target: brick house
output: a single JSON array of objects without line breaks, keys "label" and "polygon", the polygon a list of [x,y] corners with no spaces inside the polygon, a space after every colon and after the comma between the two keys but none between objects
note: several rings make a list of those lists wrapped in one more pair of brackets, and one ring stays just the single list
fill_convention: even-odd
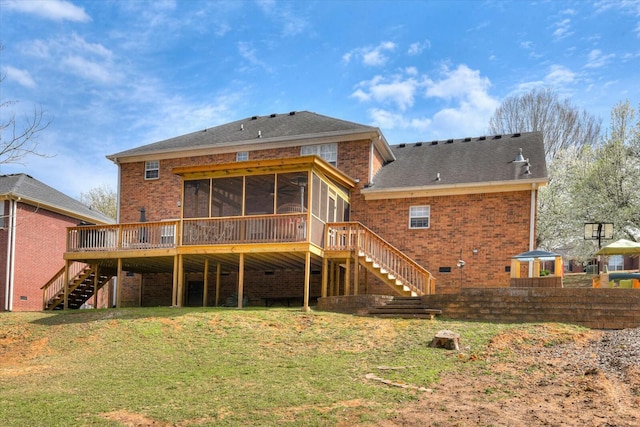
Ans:
[{"label": "brick house", "polygon": [[359,294],[416,295],[459,291],[460,287],[509,287],[510,256],[533,249],[538,189],[548,181],[541,133],[527,133],[390,145],[378,128],[307,112],[255,116],[106,156],[119,167],[119,217],[117,226],[72,227],[68,231],[67,266],[83,261],[118,275],[117,306],[183,305],[310,304],[316,297]]},{"label": "brick house", "polygon": [[93,210],[76,200],[48,186],[26,174],[0,175],[0,196],[2,211],[2,220],[0,226],[0,311],[26,311],[43,310],[43,286],[65,267],[63,255],[67,248],[66,235],[67,227],[76,226],[82,222],[98,224],[109,224],[115,221],[98,212]]}]

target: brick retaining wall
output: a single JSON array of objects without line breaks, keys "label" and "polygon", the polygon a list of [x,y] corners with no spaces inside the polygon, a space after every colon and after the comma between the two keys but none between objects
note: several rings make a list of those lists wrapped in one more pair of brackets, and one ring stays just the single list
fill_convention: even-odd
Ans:
[{"label": "brick retaining wall", "polygon": [[[422,296],[426,307],[443,310],[442,317],[461,320],[500,322],[555,322],[575,324],[596,329],[619,329],[640,327],[640,290],[634,289],[600,288],[463,288],[459,293]],[[362,313],[365,307],[384,302],[384,297],[368,295],[323,298],[318,301],[318,309],[323,310],[357,314]]]}]

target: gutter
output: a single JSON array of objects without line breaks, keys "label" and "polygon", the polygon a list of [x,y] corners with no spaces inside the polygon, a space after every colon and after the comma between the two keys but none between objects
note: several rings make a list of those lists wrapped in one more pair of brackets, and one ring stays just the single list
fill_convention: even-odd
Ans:
[{"label": "gutter", "polygon": [[10,194],[9,203],[9,210],[7,230],[7,248],[5,290],[5,311],[13,311],[13,307],[15,270],[15,246],[16,242],[15,233],[15,227],[17,211],[17,204],[21,197],[18,197],[16,201],[13,195]]}]

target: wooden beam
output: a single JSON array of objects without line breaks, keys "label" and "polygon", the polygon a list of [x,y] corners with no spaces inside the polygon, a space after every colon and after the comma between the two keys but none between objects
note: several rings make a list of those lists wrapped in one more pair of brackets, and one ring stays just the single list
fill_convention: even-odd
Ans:
[{"label": "wooden beam", "polygon": [[243,306],[243,298],[244,276],[244,255],[242,252],[239,256],[239,261],[238,284],[238,308],[242,308]]},{"label": "wooden beam", "polygon": [[118,258],[117,261],[117,275],[116,298],[116,308],[121,308],[122,290],[123,285],[122,280],[123,276],[122,271],[122,258]]},{"label": "wooden beam", "polygon": [[172,286],[172,306],[177,306],[177,292],[178,284],[179,264],[178,259],[179,255],[175,255],[177,256],[174,256],[173,279]]},{"label": "wooden beam", "polygon": [[321,298],[322,297],[327,297],[328,283],[328,259],[324,257],[323,256],[322,273]]},{"label": "wooden beam", "polygon": [[350,263],[350,258],[346,258],[345,263],[345,275],[344,284],[345,290],[344,295],[346,296],[350,295],[351,280],[350,276],[351,276],[350,266],[351,262]]},{"label": "wooden beam", "polygon": [[358,295],[359,289],[359,274],[360,266],[357,253],[357,250],[356,250],[354,262],[354,268],[353,289],[353,295]]},{"label": "wooden beam", "polygon": [[304,294],[303,303],[303,311],[310,311],[309,305],[310,283],[311,258],[311,253],[306,251],[305,258],[305,268],[304,283],[304,287],[303,296]]},{"label": "wooden beam", "polygon": [[219,306],[219,302],[221,279],[221,264],[217,262],[216,271],[216,281],[215,302],[215,307]]},{"label": "wooden beam", "polygon": [[64,283],[64,293],[63,310],[66,310],[68,307],[69,285],[69,269],[71,265],[72,261],[66,260],[65,262]]},{"label": "wooden beam", "polygon": [[183,307],[184,278],[184,266],[183,255],[179,254],[178,257],[178,275],[177,294],[176,307]]},{"label": "wooden beam", "polygon": [[205,259],[204,271],[203,290],[203,307],[207,307],[208,288],[208,284],[209,264],[209,260]]},{"label": "wooden beam", "polygon": [[99,272],[99,264],[95,264],[92,266],[94,273],[93,287],[94,293],[93,297],[94,303],[94,309],[98,309],[98,291],[99,277],[100,279]]}]

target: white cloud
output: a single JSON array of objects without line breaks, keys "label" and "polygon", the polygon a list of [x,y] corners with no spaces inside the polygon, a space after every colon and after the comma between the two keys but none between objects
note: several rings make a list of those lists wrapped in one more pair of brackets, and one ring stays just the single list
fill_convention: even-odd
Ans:
[{"label": "white cloud", "polygon": [[67,1],[61,0],[35,1],[13,0],[3,0],[2,8],[35,15],[39,17],[56,21],[62,21],[67,20],[77,22],[87,22],[91,21],[90,16],[81,8]]},{"label": "white cloud", "polygon": [[573,33],[570,29],[571,20],[567,18],[561,21],[556,22],[554,25],[556,29],[553,33],[554,38],[561,39],[569,36],[573,34]]},{"label": "white cloud", "polygon": [[76,55],[71,55],[61,59],[61,65],[68,72],[92,81],[103,84],[110,84],[120,80],[121,77],[119,73],[114,72],[113,68],[107,65],[92,61],[84,57]]},{"label": "white cloud", "polygon": [[426,49],[430,48],[431,44],[429,40],[426,40],[422,42],[417,42],[413,43],[410,45],[407,53],[410,55],[416,55],[420,54]]},{"label": "white cloud", "polygon": [[[416,78],[402,75],[395,75],[390,77],[375,76],[373,79],[359,83],[357,90],[353,92],[351,96],[361,101],[375,101],[384,104],[393,104],[398,108],[403,111],[414,105],[414,97],[417,90],[421,84]],[[417,73],[417,70],[409,68],[409,72]]]},{"label": "white cloud", "polygon": [[585,67],[588,68],[599,68],[607,64],[609,60],[615,58],[615,54],[604,55],[601,50],[597,49],[593,49],[588,55],[588,61]]},{"label": "white cloud", "polygon": [[561,65],[551,65],[549,72],[545,77],[545,84],[555,87],[561,86],[569,84],[575,83],[577,75],[569,69]]},{"label": "white cloud", "polygon": [[15,81],[22,86],[29,88],[33,88],[37,85],[34,80],[28,71],[19,69],[10,66],[4,67],[4,72],[9,80]]},{"label": "white cloud", "polygon": [[369,47],[358,48],[344,54],[342,58],[344,62],[349,63],[354,58],[358,58],[362,60],[363,64],[370,66],[380,66],[385,64],[388,60],[388,57],[384,53],[392,51],[397,47],[395,43],[387,41],[385,41],[374,47],[368,46]]},{"label": "white cloud", "polygon": [[295,36],[305,31],[309,24],[307,19],[298,15],[291,10],[290,6],[284,3],[277,3],[273,0],[259,0],[256,2],[265,15],[278,22],[278,26],[282,29],[282,35],[288,37]]},{"label": "white cloud", "polygon": [[383,129],[412,129],[422,131],[426,131],[431,123],[431,118],[413,118],[411,119],[406,117],[401,114],[378,108],[373,108],[368,111],[369,115],[372,119],[372,124]]}]

